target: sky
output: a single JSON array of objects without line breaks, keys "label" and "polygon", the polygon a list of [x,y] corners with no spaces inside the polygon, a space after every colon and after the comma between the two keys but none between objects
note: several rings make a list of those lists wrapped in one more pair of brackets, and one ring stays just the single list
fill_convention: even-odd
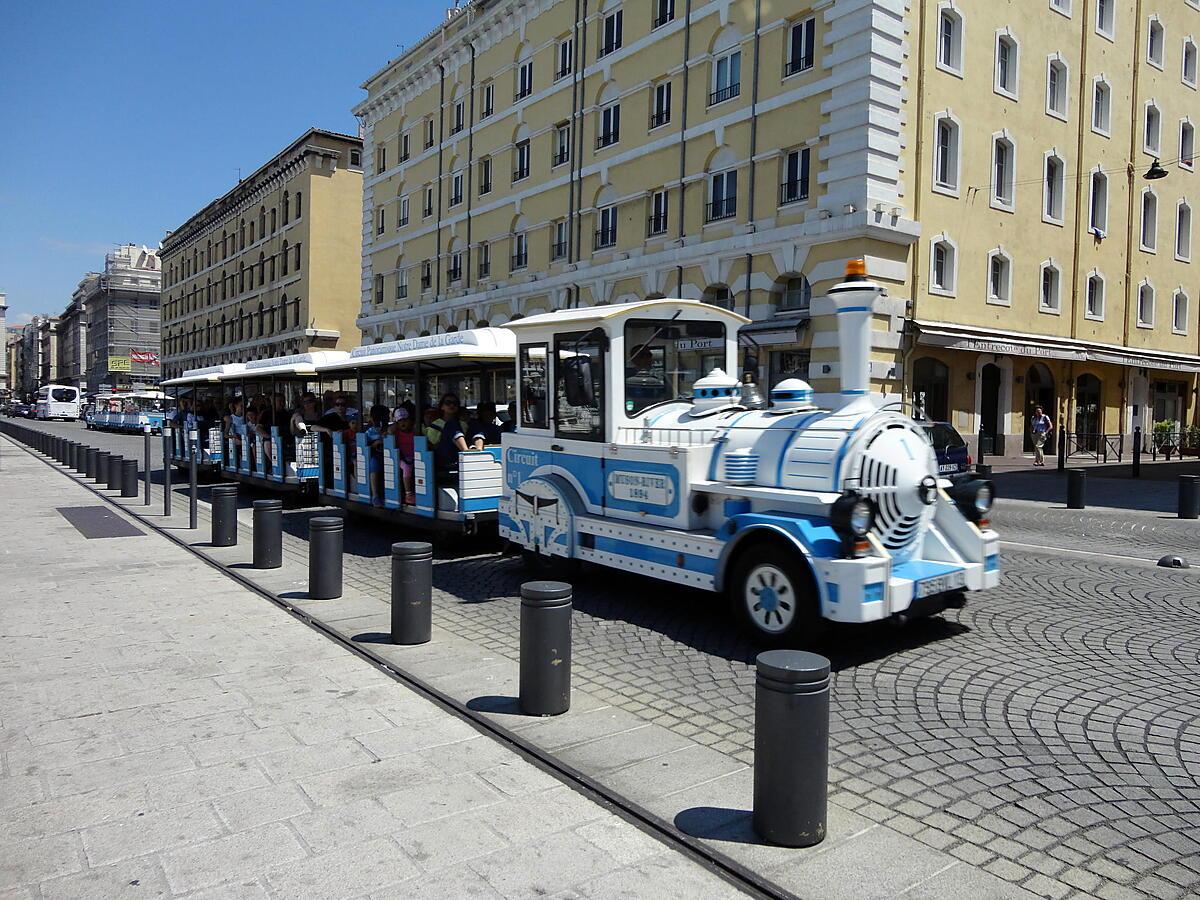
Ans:
[{"label": "sky", "polygon": [[372,0],[263,2],[259,0],[185,0],[173,3],[99,0],[46,0],[40,3],[6,3],[0,35],[0,291],[7,294],[9,324],[26,322],[35,313],[61,314],[83,274],[103,269],[104,254],[121,242],[157,247],[164,234],[236,183],[239,170],[246,176],[312,126],[354,134],[358,124],[350,109],[366,95],[359,86],[369,76],[433,29],[443,19],[448,0]]}]

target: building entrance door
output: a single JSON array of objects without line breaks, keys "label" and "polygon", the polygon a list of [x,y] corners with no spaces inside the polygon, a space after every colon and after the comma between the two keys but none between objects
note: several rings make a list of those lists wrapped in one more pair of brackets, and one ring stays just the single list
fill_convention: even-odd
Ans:
[{"label": "building entrance door", "polygon": [[[1026,389],[1023,451],[1029,453],[1034,452],[1031,424],[1035,409],[1040,405],[1053,422],[1056,414],[1054,380],[1049,370],[1044,364],[1036,363],[1029,367],[1025,379]],[[1046,454],[1053,455],[1056,451],[1057,431],[1058,423],[1055,421],[1055,429],[1043,449]]]},{"label": "building entrance door", "polygon": [[980,428],[981,453],[985,455],[1003,454],[1003,439],[1000,433],[1000,393],[1002,374],[1000,366],[990,363],[981,368],[981,395]]},{"label": "building entrance door", "polygon": [[1099,445],[1101,426],[1100,407],[1101,397],[1101,382],[1096,376],[1089,374],[1079,376],[1076,385],[1075,414],[1075,423],[1076,443],[1079,450],[1095,451]]}]

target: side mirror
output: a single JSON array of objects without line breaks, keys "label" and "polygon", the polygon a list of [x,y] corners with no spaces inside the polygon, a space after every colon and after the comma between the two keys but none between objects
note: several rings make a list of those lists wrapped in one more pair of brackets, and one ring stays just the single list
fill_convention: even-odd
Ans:
[{"label": "side mirror", "polygon": [[595,395],[592,378],[590,358],[585,355],[576,355],[562,361],[565,393],[567,404],[576,407],[595,407]]}]

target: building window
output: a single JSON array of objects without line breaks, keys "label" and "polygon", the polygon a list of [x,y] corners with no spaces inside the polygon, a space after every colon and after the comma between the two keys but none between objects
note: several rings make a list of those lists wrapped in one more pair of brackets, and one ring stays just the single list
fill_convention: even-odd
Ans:
[{"label": "building window", "polygon": [[385,230],[386,210],[382,207],[377,210],[376,219],[376,234],[379,235],[383,234]]},{"label": "building window", "polygon": [[785,77],[813,68],[814,64],[815,42],[815,18],[811,17],[791,24],[788,33],[788,56],[785,62]]},{"label": "building window", "polygon": [[938,67],[958,75],[962,74],[962,53],[963,21],[961,15],[955,10],[947,8],[940,11],[938,29],[938,39],[936,63]]},{"label": "building window", "polygon": [[1140,232],[1141,250],[1152,253],[1156,252],[1157,242],[1157,215],[1158,209],[1157,198],[1151,189],[1145,189],[1142,194],[1141,213],[1141,227]]},{"label": "building window", "polygon": [[396,227],[399,228],[406,226],[409,222],[410,201],[408,195],[404,195],[399,198],[398,206]]},{"label": "building window", "polygon": [[429,149],[433,147],[435,143],[435,121],[431,118],[427,118],[424,122],[424,149]]},{"label": "building window", "polygon": [[516,144],[514,150],[514,166],[512,178],[512,182],[515,183],[529,177],[530,171],[530,142],[526,140]]},{"label": "building window", "polygon": [[552,158],[552,168],[566,163],[570,160],[571,132],[569,124],[562,124],[556,125],[554,135],[554,150]]},{"label": "building window", "polygon": [[376,147],[375,152],[375,174],[384,172],[387,168],[386,159],[386,146],[382,145]]},{"label": "building window", "polygon": [[431,290],[432,284],[432,262],[429,260],[424,260],[421,265],[421,288],[423,292]]},{"label": "building window", "polygon": [[289,245],[287,240],[284,240],[282,244],[280,255],[280,268],[282,276],[287,276],[289,269]]},{"label": "building window", "polygon": [[1058,313],[1061,308],[1060,286],[1061,280],[1061,272],[1052,259],[1042,264],[1041,271],[1040,299],[1039,307],[1042,312]]},{"label": "building window", "polygon": [[710,201],[708,205],[706,220],[710,222],[731,218],[736,215],[737,197],[737,171],[729,171],[713,174],[710,179]]},{"label": "building window", "polygon": [[[273,235],[277,230],[277,209],[273,206],[269,212],[270,231]],[[211,266],[211,251],[209,263]]]},{"label": "building window", "polygon": [[455,102],[453,106],[452,119],[451,134],[457,134],[465,129],[465,106],[464,101],[460,100]]},{"label": "building window", "polygon": [[1190,262],[1192,235],[1192,217],[1190,206],[1185,200],[1181,200],[1177,207],[1176,237],[1175,246],[1175,258],[1181,261]]},{"label": "building window", "polygon": [[1149,282],[1144,282],[1139,286],[1137,306],[1137,326],[1144,328],[1153,328],[1154,322],[1155,290]]},{"label": "building window", "polygon": [[943,235],[932,242],[931,251],[930,292],[948,296],[954,296],[956,288],[957,264],[957,256],[956,249],[953,243]]},{"label": "building window", "polygon": [[528,246],[526,233],[518,233],[513,235],[513,250],[510,261],[510,272],[514,272],[526,268],[528,264]]},{"label": "building window", "polygon": [[672,86],[670,81],[664,81],[653,86],[652,93],[652,106],[649,126],[651,130],[670,122],[671,114],[671,104]]},{"label": "building window", "polygon": [[1002,250],[997,249],[988,254],[988,262],[987,303],[1009,305],[1011,301],[1011,261]]},{"label": "building window", "polygon": [[1091,180],[1089,210],[1089,229],[1094,235],[1102,237],[1107,234],[1108,194],[1108,179],[1101,171],[1092,172]]},{"label": "building window", "polygon": [[433,216],[434,206],[434,191],[432,187],[426,187],[423,208],[423,217],[426,218]]},{"label": "building window", "polygon": [[461,282],[463,274],[462,255],[461,251],[456,251],[451,253],[450,258],[450,263],[447,270],[447,278],[449,283]]},{"label": "building window", "polygon": [[360,149],[356,148],[352,148],[350,151],[350,166],[353,168],[361,168],[362,160],[362,154]]},{"label": "building window", "polygon": [[301,244],[297,243],[294,248],[294,267],[299,274],[301,267]]},{"label": "building window", "polygon": [[384,299],[384,277],[382,274],[374,275],[374,300],[375,304],[382,304]]},{"label": "building window", "polygon": [[1067,117],[1069,89],[1067,65],[1061,59],[1053,58],[1048,62],[1047,74],[1046,109],[1047,114],[1063,119]]},{"label": "building window", "polygon": [[[285,190],[283,193],[281,206],[282,222],[282,226],[288,226],[290,218],[290,199],[289,192]],[[223,233],[222,246],[222,256],[225,257],[227,255],[225,246],[224,235]]]},{"label": "building window", "polygon": [[478,249],[478,277],[482,279],[490,276],[490,244],[482,243]]},{"label": "building window", "polygon": [[1160,154],[1161,140],[1161,113],[1153,101],[1148,101],[1145,106],[1144,127],[1144,152],[1156,156]]},{"label": "building window", "polygon": [[557,80],[562,78],[571,73],[572,69],[573,51],[572,39],[568,38],[559,42],[557,46],[557,60],[554,78]]},{"label": "building window", "polygon": [[992,166],[993,175],[992,194],[992,207],[1012,211],[1015,200],[1015,146],[1008,137],[996,137],[993,143]]},{"label": "building window", "polygon": [[1188,296],[1181,290],[1177,290],[1173,296],[1172,317],[1172,329],[1175,334],[1187,334],[1188,307]]},{"label": "building window", "polygon": [[1182,52],[1181,77],[1182,82],[1193,89],[1197,87],[1197,44],[1189,37],[1184,40]]},{"label": "building window", "polygon": [[483,85],[481,89],[481,106],[479,118],[482,120],[493,115],[494,111],[495,85],[491,81]]},{"label": "building window", "polygon": [[623,11],[619,9],[604,16],[600,37],[600,46],[598,52],[599,57],[605,56],[621,48],[622,44],[622,37]]},{"label": "building window", "polygon": [[737,50],[727,51],[714,60],[712,68],[712,88],[709,97],[708,105],[712,106],[736,97],[740,94],[740,73],[741,51]]},{"label": "building window", "polygon": [[553,239],[551,247],[551,260],[559,260],[566,257],[568,249],[568,224],[564,219],[554,223],[553,230]]},{"label": "building window", "polygon": [[1095,30],[1104,37],[1111,39],[1115,36],[1115,6],[1116,0],[1095,0]]},{"label": "building window", "polygon": [[659,189],[652,194],[650,207],[651,211],[648,221],[647,232],[648,236],[665,234],[668,227],[668,191]]},{"label": "building window", "polygon": [[654,0],[654,17],[652,23],[652,29],[656,29],[673,20],[675,16],[675,0]]},{"label": "building window", "polygon": [[1071,0],[1050,0],[1050,8],[1059,13],[1068,17],[1071,17]]},{"label": "building window", "polygon": [[1102,320],[1104,316],[1105,292],[1105,283],[1103,278],[1098,272],[1094,272],[1088,276],[1086,288],[1086,297],[1085,316],[1091,319]]},{"label": "building window", "polygon": [[408,161],[410,157],[410,135],[406,132],[400,135],[399,142],[399,157],[398,161],[401,163]]},{"label": "building window", "polygon": [[484,158],[479,161],[479,192],[480,196],[488,194],[492,189],[492,160],[489,158]]},{"label": "building window", "polygon": [[935,119],[934,176],[934,190],[957,194],[959,184],[960,130],[958,124],[946,114]]},{"label": "building window", "polygon": [[595,234],[594,249],[598,250],[615,246],[617,239],[617,209],[614,205],[600,209],[598,216],[599,226]]},{"label": "building window", "polygon": [[997,93],[1002,94],[1015,100],[1017,96],[1017,77],[1019,69],[1019,59],[1016,41],[1008,34],[1002,34],[996,37],[996,65],[995,88]]},{"label": "building window", "polygon": [[808,310],[811,305],[811,284],[804,275],[790,277],[784,282],[778,307],[781,310]]},{"label": "building window", "polygon": [[1065,165],[1062,159],[1053,153],[1046,155],[1045,162],[1043,220],[1056,224],[1063,224],[1063,216],[1065,185]]},{"label": "building window", "polygon": [[396,299],[401,300],[406,299],[408,295],[408,270],[402,267],[398,259],[397,268],[396,291]]},{"label": "building window", "polygon": [[297,192],[295,196],[295,218],[300,219],[302,215],[302,192]]},{"label": "building window", "polygon": [[1097,79],[1094,84],[1094,93],[1092,117],[1092,130],[1107,137],[1110,133],[1111,109],[1111,91],[1109,85],[1103,79]]},{"label": "building window", "polygon": [[603,108],[600,112],[596,145],[598,150],[612,145],[618,142],[620,138],[620,103],[613,103]]},{"label": "building window", "polygon": [[454,207],[462,203],[463,199],[463,189],[464,179],[462,170],[459,170],[452,173],[451,178],[451,187],[449,201],[449,207]]},{"label": "building window", "polygon": [[784,163],[784,177],[781,184],[780,195],[780,205],[807,200],[809,196],[810,162],[810,148],[801,148],[787,153]]},{"label": "building window", "polygon": [[1196,130],[1188,120],[1184,119],[1179,125],[1179,165],[1186,169],[1192,169],[1193,160],[1196,150]]},{"label": "building window", "polygon": [[514,102],[519,101],[527,97],[532,93],[533,87],[533,63],[531,59],[518,64],[516,87],[514,95]]},{"label": "building window", "polygon": [[1155,17],[1151,17],[1148,27],[1147,48],[1147,62],[1159,69],[1163,68],[1165,37],[1164,28],[1160,20]]}]

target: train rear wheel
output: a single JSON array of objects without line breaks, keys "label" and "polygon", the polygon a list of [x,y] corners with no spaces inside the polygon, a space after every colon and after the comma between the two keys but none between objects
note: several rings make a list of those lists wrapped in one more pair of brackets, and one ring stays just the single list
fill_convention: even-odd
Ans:
[{"label": "train rear wheel", "polygon": [[778,547],[770,544],[763,544],[749,549],[736,564],[729,586],[729,599],[735,615],[744,627],[766,644],[774,646],[790,646],[817,636],[822,626],[815,583],[806,565]]}]

